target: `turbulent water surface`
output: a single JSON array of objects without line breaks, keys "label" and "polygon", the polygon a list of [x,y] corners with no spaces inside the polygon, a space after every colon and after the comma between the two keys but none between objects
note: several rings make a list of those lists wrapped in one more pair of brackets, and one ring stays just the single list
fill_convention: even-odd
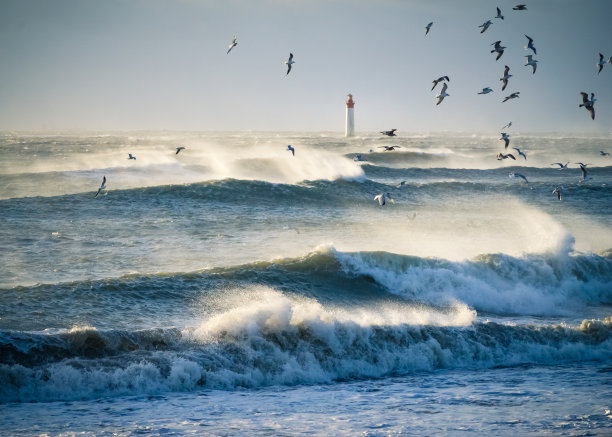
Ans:
[{"label": "turbulent water surface", "polygon": [[[363,434],[368,435],[489,433],[495,435],[611,435],[612,419],[612,158],[598,153],[610,147],[612,136],[514,135],[509,150],[496,136],[457,134],[407,135],[391,139],[373,135],[346,139],[335,133],[201,133],[31,134],[3,132],[0,139],[0,420],[6,435],[241,434]],[[496,154],[520,147],[528,156],[497,161]],[[394,200],[381,207],[374,197],[383,192]],[[586,181],[576,162],[588,163]],[[105,175],[107,188],[95,196]],[[562,186],[561,201],[551,191]],[[571,163],[562,171],[554,162]],[[401,146],[392,152],[381,146]]]}]

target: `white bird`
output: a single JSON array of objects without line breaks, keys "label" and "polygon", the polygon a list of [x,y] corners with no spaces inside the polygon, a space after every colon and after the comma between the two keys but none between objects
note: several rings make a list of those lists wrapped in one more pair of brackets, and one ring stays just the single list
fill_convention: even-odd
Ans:
[{"label": "white bird", "polygon": [[528,43],[527,46],[523,47],[525,48],[525,50],[531,49],[534,53],[534,55],[537,54],[536,49],[533,44],[533,39],[527,35],[525,33],[525,37],[528,39]]},{"label": "white bird", "polygon": [[509,144],[510,138],[510,137],[507,133],[503,132],[501,134],[501,138],[498,140],[504,140],[505,144],[505,149],[507,149]]},{"label": "white bird", "polygon": [[97,198],[101,191],[106,189],[106,178],[107,177],[103,176],[103,180],[101,185],[97,191],[97,192],[95,196]]},{"label": "white bird", "polygon": [[436,98],[438,98],[438,102],[435,104],[438,105],[443,101],[445,97],[449,96],[451,95],[446,93],[447,87],[447,83],[445,83],[444,82],[443,87],[440,93],[436,95]]},{"label": "white bird", "polygon": [[479,32],[481,33],[484,33],[489,27],[492,23],[490,20],[485,21],[482,25],[481,25],[477,27],[481,27],[483,29]]},{"label": "white bird", "polygon": [[510,74],[509,73],[509,66],[506,65],[504,71],[504,76],[501,78],[499,79],[503,82],[502,91],[504,91],[508,83],[508,79],[513,76]]},{"label": "white bird", "polygon": [[585,109],[587,109],[590,114],[592,119],[594,120],[595,116],[594,104],[596,100],[594,97],[594,93],[591,93],[591,97],[589,100],[588,94],[584,92],[580,93],[583,99],[583,103],[578,105],[580,106],[578,107],[585,107]]},{"label": "white bird", "polygon": [[575,164],[579,164],[579,165],[581,169],[583,178],[582,180],[585,181],[590,179],[592,178],[588,177],[587,170],[586,166],[590,164],[584,164],[579,162]]},{"label": "white bird", "polygon": [[521,97],[519,96],[520,92],[515,92],[510,95],[505,97],[503,101],[504,102],[506,102],[508,100],[516,98],[517,98]]},{"label": "white bird", "polygon": [[185,147],[184,146],[180,146],[176,148],[176,153],[174,154],[178,155],[180,152],[180,151],[185,149]]},{"label": "white bird", "polygon": [[433,22],[429,22],[425,28],[426,30],[425,35],[426,37],[429,32],[433,24]]},{"label": "white bird", "polygon": [[513,147],[514,151],[515,149],[519,155],[519,156],[523,156],[525,160],[527,159],[526,154],[522,152],[519,148]]},{"label": "white bird", "polygon": [[562,191],[563,187],[561,186],[556,186],[552,192],[552,194],[556,194],[558,199],[558,200],[562,200]]},{"label": "white bird", "polygon": [[563,164],[559,162],[550,164],[551,165],[557,165],[561,168],[558,169],[561,170],[567,169],[569,162],[568,162],[565,164]]},{"label": "white bird", "polygon": [[438,83],[445,81],[447,81],[449,82],[450,80],[448,76],[442,76],[437,79],[433,80],[433,85],[431,89],[432,90],[436,87]]},{"label": "white bird", "polygon": [[136,160],[136,157],[134,156],[130,153],[128,153],[129,157],[128,156],[128,160]]},{"label": "white bird", "polygon": [[508,128],[512,126],[512,122],[511,120],[508,124],[501,128],[502,129]]},{"label": "white bird", "polygon": [[233,38],[233,39],[229,46],[229,49],[228,49],[226,54],[230,54],[229,53],[237,44],[237,39],[235,34]]},{"label": "white bird", "polygon": [[506,154],[500,153],[497,156],[497,160],[503,160],[509,158],[513,159],[511,160],[516,160],[516,158],[510,153]]},{"label": "white bird", "polygon": [[288,145],[286,151],[291,151],[293,156],[295,155],[295,149],[290,145]]},{"label": "white bird", "polygon": [[486,87],[481,90],[483,91],[476,93],[479,94],[487,94],[491,92],[493,92],[493,91],[490,87]]},{"label": "white bird", "polygon": [[497,16],[496,14],[495,18],[499,18],[503,20],[504,18],[504,16],[503,16],[499,7],[495,8],[497,9]]},{"label": "white bird", "polygon": [[601,151],[600,150],[600,155],[603,156],[610,156],[610,153],[609,152]]},{"label": "white bird", "polygon": [[528,182],[527,178],[523,175],[519,173],[513,172],[509,174],[510,179],[511,178],[518,178],[516,177],[522,178],[527,184]]},{"label": "white bird", "polygon": [[394,200],[389,193],[381,193],[374,197],[374,200],[378,200],[380,206],[384,206],[386,203],[387,198],[391,203],[392,203],[396,202]]},{"label": "white bird", "polygon": [[292,68],[292,64],[296,63],[293,60],[293,55],[290,51],[290,54],[288,60],[284,62],[287,66],[288,67],[286,75],[288,75]]},{"label": "white bird", "polygon": [[535,74],[537,66],[537,60],[533,59],[532,55],[528,55],[524,56],[527,58],[527,64],[526,62],[525,66],[532,66],[532,74]]},{"label": "white bird", "polygon": [[598,66],[598,74],[601,72],[606,62],[605,60],[604,62],[604,55],[601,53],[599,53],[599,62],[595,65]]},{"label": "white bird", "polygon": [[505,46],[501,46],[501,41],[495,41],[497,42],[490,44],[495,46],[494,47],[493,51],[492,49],[491,52],[492,53],[498,52],[497,53],[496,62],[502,56],[504,52]]}]

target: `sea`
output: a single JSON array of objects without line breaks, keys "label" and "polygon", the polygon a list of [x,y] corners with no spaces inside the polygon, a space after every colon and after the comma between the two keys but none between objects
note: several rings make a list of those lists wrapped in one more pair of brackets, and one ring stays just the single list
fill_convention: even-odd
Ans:
[{"label": "sea", "polygon": [[[523,133],[511,127],[508,149],[497,133],[445,132],[406,133],[389,138],[376,132],[345,138],[341,132],[0,132],[0,434],[8,436],[234,436],[556,435],[561,436],[612,436],[612,156],[612,134]],[[384,206],[374,198],[385,193]],[[500,152],[516,158],[496,159]]]}]

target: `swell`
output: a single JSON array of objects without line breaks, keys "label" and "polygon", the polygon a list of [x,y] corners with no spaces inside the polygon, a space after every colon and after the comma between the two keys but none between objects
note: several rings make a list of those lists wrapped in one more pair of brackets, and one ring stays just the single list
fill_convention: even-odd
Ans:
[{"label": "swell", "polygon": [[98,331],[92,328],[83,328],[57,334],[1,334],[2,359],[0,366],[0,402],[15,402],[90,399],[113,396],[213,389],[233,390],[241,387],[254,388],[275,385],[319,384],[356,379],[375,378],[441,369],[477,369],[528,364],[556,365],[560,363],[609,359],[612,352],[612,319],[583,321],[579,326],[505,325],[491,322],[477,323],[467,327],[396,325],[381,324],[365,326],[298,310],[283,314],[286,309],[281,305],[275,310],[261,310],[253,320],[237,320],[228,313],[218,315],[218,320],[210,320],[193,329],[152,330],[144,332]]}]

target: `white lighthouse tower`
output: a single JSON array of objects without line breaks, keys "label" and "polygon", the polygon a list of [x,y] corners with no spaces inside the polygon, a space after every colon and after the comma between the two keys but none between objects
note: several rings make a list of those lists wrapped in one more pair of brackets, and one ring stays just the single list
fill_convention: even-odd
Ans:
[{"label": "white lighthouse tower", "polygon": [[348,94],[346,102],[346,116],[345,133],[345,137],[350,137],[354,136],[355,129],[354,128],[354,102],[352,96],[352,94]]}]

